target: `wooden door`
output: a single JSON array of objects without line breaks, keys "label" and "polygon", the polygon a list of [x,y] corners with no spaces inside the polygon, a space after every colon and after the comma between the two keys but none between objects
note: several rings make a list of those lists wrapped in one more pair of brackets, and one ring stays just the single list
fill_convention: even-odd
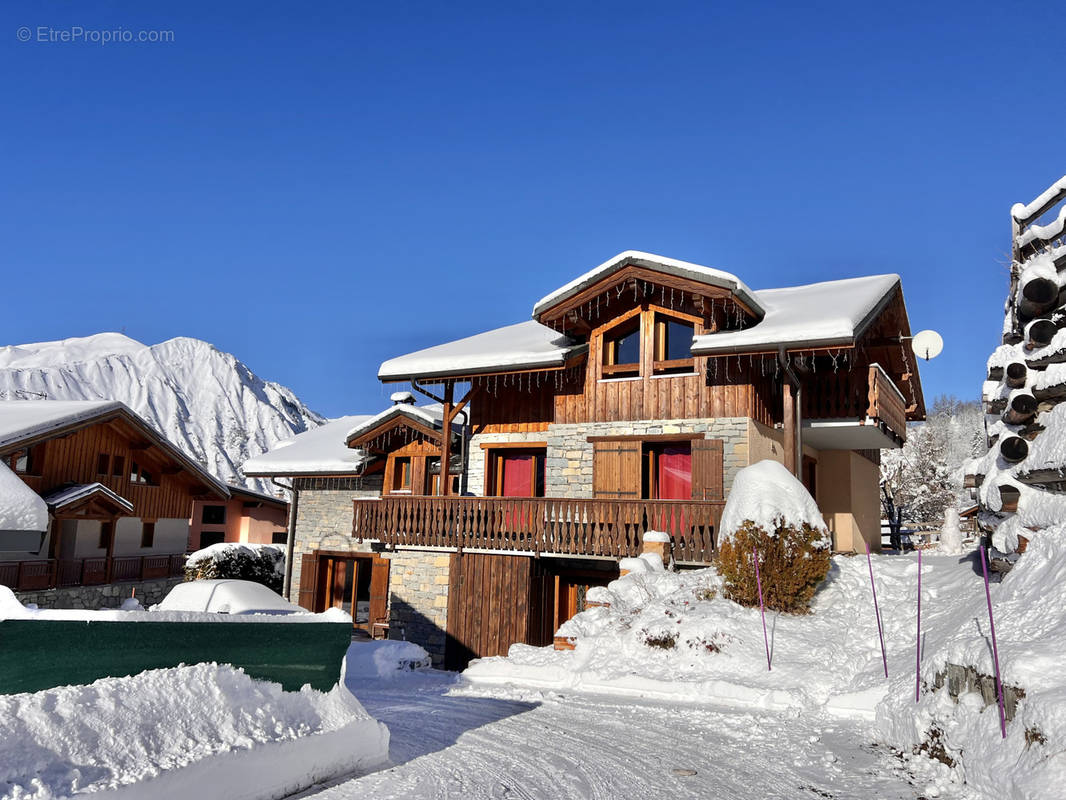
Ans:
[{"label": "wooden door", "polygon": [[375,554],[318,553],[303,555],[301,570],[300,606],[319,613],[330,608],[338,608],[353,616],[353,627],[371,632],[374,623],[384,621],[387,615],[389,562]]},{"label": "wooden door", "polygon": [[445,663],[448,669],[463,669],[471,659],[506,654],[512,643],[525,643],[543,645],[541,609],[531,608],[531,601],[543,597],[542,587],[538,585],[539,577],[532,557],[522,556],[456,553],[451,556]]}]

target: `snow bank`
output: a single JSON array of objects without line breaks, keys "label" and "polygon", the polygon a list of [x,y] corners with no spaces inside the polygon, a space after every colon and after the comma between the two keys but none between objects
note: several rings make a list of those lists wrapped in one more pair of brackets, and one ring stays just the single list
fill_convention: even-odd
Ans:
[{"label": "snow bank", "polygon": [[0,463],[0,531],[32,531],[45,532],[48,527],[48,510],[45,501],[28,487],[6,464]]},{"label": "snow bank", "polygon": [[1003,741],[996,706],[985,707],[976,692],[952,701],[946,689],[930,691],[936,677],[949,664],[972,667],[983,675],[994,675],[984,591],[970,592],[953,605],[941,626],[941,635],[928,639],[922,669],[923,690],[920,703],[914,704],[914,672],[896,677],[884,703],[878,708],[878,725],[890,742],[908,750],[928,739],[930,729],[939,729],[941,741],[949,756],[958,761],[958,771],[981,797],[1046,798],[1050,787],[1066,785],[1066,680],[1061,669],[1062,653],[1066,651],[1066,523],[1038,534],[1012,571],[991,588],[1000,664],[1004,684],[1024,689],[1025,695]]},{"label": "snow bank", "polygon": [[804,523],[824,534],[819,546],[831,547],[829,534],[816,503],[804,486],[780,462],[764,460],[740,470],[736,475],[720,522],[719,545],[731,539],[736,531],[747,521],[753,522],[772,536],[782,524],[798,528]]},{"label": "snow bank", "polygon": [[411,670],[431,668],[431,658],[423,648],[412,642],[390,640],[354,641],[346,653],[344,669],[344,680],[374,678],[393,679]]},{"label": "snow bank", "polygon": [[389,734],[385,726],[372,719],[343,685],[326,694],[307,689],[286,694],[277,684],[254,681],[238,669],[214,664],[202,664],[145,672],[133,677],[102,679],[88,686],[69,686],[36,693],[0,696],[0,799],[41,800],[103,790],[118,790],[114,796],[165,798],[279,798],[348,771],[375,767],[387,762]]}]

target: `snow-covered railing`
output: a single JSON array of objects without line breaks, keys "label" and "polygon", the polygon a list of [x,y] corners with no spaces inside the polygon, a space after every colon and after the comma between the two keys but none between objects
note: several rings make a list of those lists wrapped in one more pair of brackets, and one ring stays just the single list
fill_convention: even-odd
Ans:
[{"label": "snow-covered railing", "polygon": [[353,536],[358,539],[376,539],[391,547],[416,547],[609,557],[618,558],[640,554],[642,536],[647,529],[662,530],[671,536],[675,561],[705,563],[713,556],[718,525],[725,503],[710,501],[639,500],[631,501],[593,499],[407,496],[388,496],[380,499],[354,500]]},{"label": "snow-covered railing", "polygon": [[1066,207],[1062,208],[1056,218],[1045,225],[1035,225],[1036,221],[1045,215],[1066,198],[1066,175],[1057,181],[1029,204],[1015,204],[1011,210],[1013,229],[1013,260],[1020,263],[1050,242],[1062,237],[1066,228]]},{"label": "snow-covered railing", "polygon": [[880,365],[875,363],[869,367],[867,416],[871,421],[882,424],[886,427],[902,441],[906,441],[906,399],[892,380]]},{"label": "snow-covered railing", "polygon": [[185,558],[185,554],[162,554],[157,555],[67,560],[46,559],[27,561],[0,562],[0,584],[17,591],[33,591],[64,587],[100,585],[110,582],[137,581],[182,576]]}]

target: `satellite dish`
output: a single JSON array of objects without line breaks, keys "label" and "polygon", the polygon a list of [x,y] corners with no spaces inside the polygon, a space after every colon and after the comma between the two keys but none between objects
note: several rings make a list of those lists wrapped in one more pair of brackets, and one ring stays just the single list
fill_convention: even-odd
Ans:
[{"label": "satellite dish", "polygon": [[928,361],[941,353],[943,349],[943,340],[940,334],[933,330],[922,330],[913,336],[911,340],[912,349],[915,355]]}]

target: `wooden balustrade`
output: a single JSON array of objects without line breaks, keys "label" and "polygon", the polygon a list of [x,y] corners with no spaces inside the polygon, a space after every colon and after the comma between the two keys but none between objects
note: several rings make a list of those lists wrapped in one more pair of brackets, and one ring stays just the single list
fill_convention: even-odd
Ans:
[{"label": "wooden balustrade", "polygon": [[594,499],[406,496],[388,496],[381,499],[354,500],[353,536],[358,539],[377,539],[389,546],[408,546],[618,558],[637,555],[641,550],[642,534],[648,530],[660,530],[672,535],[675,561],[707,563],[715,549],[715,537],[724,502],[643,500],[623,501]]},{"label": "wooden balustrade", "polygon": [[[42,559],[30,561],[0,562],[0,584],[19,591],[31,591],[63,587],[99,585],[107,582],[108,559],[101,557],[69,560]],[[149,580],[183,575],[185,554],[163,554],[161,555],[115,557],[111,559],[111,582]]]},{"label": "wooden balustrade", "polygon": [[877,363],[869,366],[869,403],[866,414],[870,419],[883,424],[902,441],[906,441],[906,400],[891,379]]}]

